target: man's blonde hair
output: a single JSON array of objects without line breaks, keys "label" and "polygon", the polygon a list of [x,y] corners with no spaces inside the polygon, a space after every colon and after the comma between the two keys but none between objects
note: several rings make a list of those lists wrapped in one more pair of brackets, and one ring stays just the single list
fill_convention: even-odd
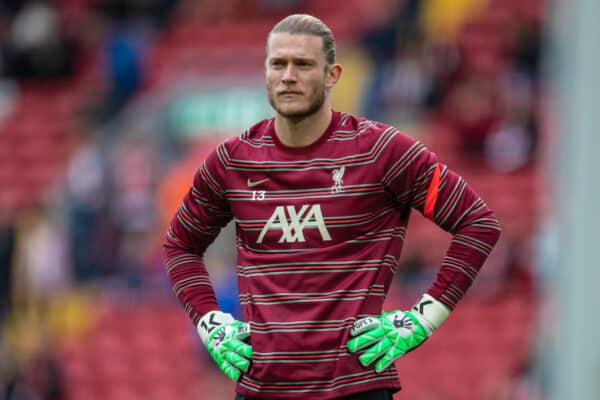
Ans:
[{"label": "man's blonde hair", "polygon": [[323,49],[326,59],[327,65],[333,65],[336,61],[336,49],[335,40],[332,32],[328,26],[319,19],[309,14],[293,14],[286,17],[275,25],[269,34],[269,38],[273,34],[278,33],[299,34],[314,35],[322,38],[323,45]]}]

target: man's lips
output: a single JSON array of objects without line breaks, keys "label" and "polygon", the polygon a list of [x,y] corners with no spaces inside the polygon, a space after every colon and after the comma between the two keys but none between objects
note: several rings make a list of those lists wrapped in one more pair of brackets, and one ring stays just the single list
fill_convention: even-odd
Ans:
[{"label": "man's lips", "polygon": [[302,93],[303,92],[295,91],[281,91],[283,92],[279,92],[280,97],[281,96],[292,95],[301,95]]}]

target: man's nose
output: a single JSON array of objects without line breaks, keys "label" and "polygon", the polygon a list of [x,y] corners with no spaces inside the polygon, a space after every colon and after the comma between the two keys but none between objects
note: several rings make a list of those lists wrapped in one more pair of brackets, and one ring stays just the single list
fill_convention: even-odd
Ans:
[{"label": "man's nose", "polygon": [[289,64],[286,68],[284,72],[282,77],[282,81],[285,83],[294,82],[296,81],[296,72],[293,65]]}]

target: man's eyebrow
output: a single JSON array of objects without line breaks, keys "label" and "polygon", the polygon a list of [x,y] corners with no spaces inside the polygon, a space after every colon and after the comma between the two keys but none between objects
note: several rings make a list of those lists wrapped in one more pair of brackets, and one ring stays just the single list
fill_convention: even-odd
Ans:
[{"label": "man's eyebrow", "polygon": [[288,57],[284,56],[272,56],[268,58],[268,61],[286,61],[290,60],[293,62],[302,62],[315,63],[316,61],[315,59],[311,57],[295,56]]},{"label": "man's eyebrow", "polygon": [[303,57],[299,56],[297,57],[291,56],[293,57],[277,56],[272,56],[268,58],[267,57],[267,62],[271,63],[274,62],[288,62],[299,63],[314,64],[317,62],[314,58],[308,57]]},{"label": "man's eyebrow", "polygon": [[312,63],[316,62],[316,60],[312,58],[308,57],[294,57],[292,58],[294,62],[300,61],[305,62]]}]

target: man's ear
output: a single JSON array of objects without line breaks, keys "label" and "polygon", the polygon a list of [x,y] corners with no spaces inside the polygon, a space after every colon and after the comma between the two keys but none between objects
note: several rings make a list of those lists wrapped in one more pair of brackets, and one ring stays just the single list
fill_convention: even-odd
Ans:
[{"label": "man's ear", "polygon": [[334,64],[329,67],[328,68],[326,80],[326,87],[330,89],[334,87],[337,82],[340,78],[342,73],[342,68],[340,64]]}]

